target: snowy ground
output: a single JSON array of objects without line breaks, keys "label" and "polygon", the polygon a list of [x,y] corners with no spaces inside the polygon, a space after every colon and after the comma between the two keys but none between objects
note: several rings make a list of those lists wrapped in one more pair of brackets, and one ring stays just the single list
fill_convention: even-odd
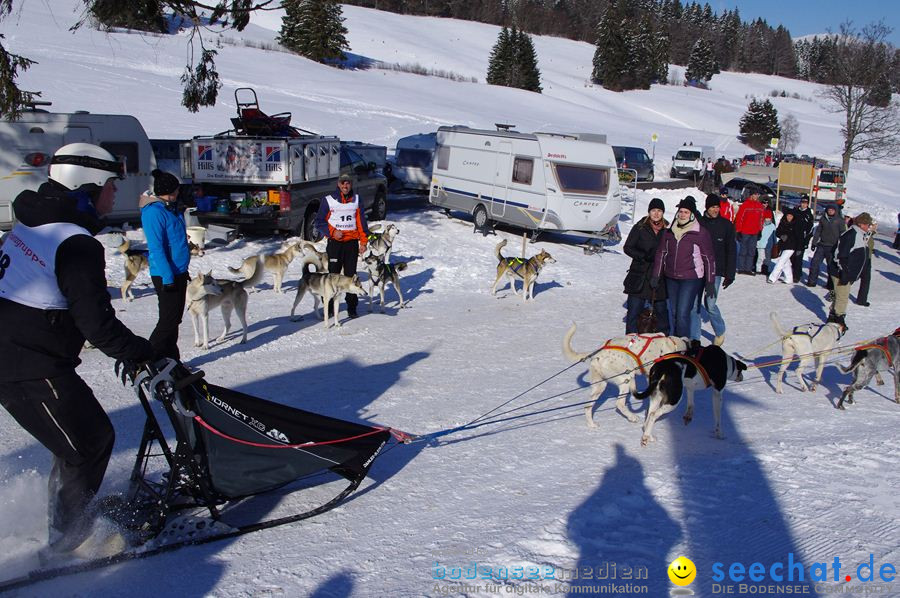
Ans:
[{"label": "snowy ground", "polygon": [[[519,235],[502,229],[498,237],[475,236],[468,221],[393,201],[389,218],[400,227],[394,259],[411,261],[402,281],[410,308],[369,314],[326,332],[311,316],[312,301],[304,300],[299,323],[287,320],[300,264],[289,269],[288,295],[275,295],[268,278],[251,297],[249,342],[240,346],[235,335],[205,351],[192,348],[189,321],[180,330],[185,361],[218,384],[321,413],[427,435],[464,424],[552,378],[494,413],[494,423],[387,451],[375,462],[365,487],[339,508],[300,524],[35,586],[22,596],[403,596],[598,593],[665,597],[672,588],[664,569],[679,554],[692,558],[699,572],[691,588],[697,596],[714,596],[713,563],[772,563],[803,562],[805,580],[781,584],[819,596],[856,588],[857,564],[900,565],[898,408],[889,385],[859,392],[857,405],[841,413],[832,406],[848,378],[829,366],[819,392],[804,395],[788,377],[786,395],[773,394],[770,369],[753,373],[725,393],[724,440],[715,440],[708,396],[700,394],[695,421],[685,428],[677,411],[657,427],[658,442],[641,449],[639,428],[613,412],[612,390],[595,415],[599,428],[588,430],[581,410],[589,392],[585,366],[568,367],[559,346],[571,321],[578,322],[575,349],[588,352],[624,330],[622,280],[629,261],[618,246],[601,255],[586,255],[567,240],[549,237],[528,248],[529,254],[545,248],[558,260],[544,271],[528,306],[505,290],[491,298],[496,241],[508,237],[507,253],[519,252]],[[712,92],[667,87],[617,95],[585,85],[591,46],[550,38],[535,39],[546,82],[544,95],[384,71],[336,71],[285,54],[226,45],[219,52],[224,80],[221,106],[191,116],[178,106],[184,40],[66,31],[72,19],[64,4],[32,2],[1,27],[12,49],[42,61],[24,77],[32,88],[44,88],[57,108],[134,113],[153,136],[187,136],[225,129],[234,86],[255,85],[268,112],[292,110],[305,127],[388,144],[398,137],[455,122],[488,127],[494,122],[517,122],[522,130],[600,130],[616,143],[649,145],[650,133],[659,132],[657,175],[668,170],[667,157],[685,140],[714,145],[731,157],[747,150],[733,139],[750,94],[766,95],[776,87],[807,99],[775,98],[777,107],[796,110],[803,137],[798,152],[836,157],[838,119],[821,108],[812,85],[780,78],[723,73],[714,79]],[[497,29],[486,25],[391,15],[345,6],[353,52],[389,62],[415,61],[481,78]],[[2,411],[0,449],[0,578],[29,569],[45,536],[47,454]],[[776,309],[784,326],[824,320],[824,289],[766,285],[761,278],[740,277],[719,299],[729,327],[725,349],[761,361],[777,358],[768,312]],[[119,436],[103,493],[124,490],[143,424],[136,399],[115,380],[110,359],[88,350],[81,368],[114,421]],[[897,326],[900,261],[884,235],[877,240],[870,308],[850,305],[846,346],[888,333]],[[865,206],[889,221],[882,231],[893,235],[897,166],[853,164],[850,213]],[[140,334],[150,334],[157,304],[145,274],[139,278],[133,304],[121,301],[122,257],[108,252],[108,279],[120,318]],[[219,277],[249,254],[277,249],[278,240],[241,241],[193,261],[192,271],[212,269]],[[263,500],[257,508],[269,516],[299,510],[327,496],[328,488]],[[810,566],[838,558],[852,583],[818,586],[810,580]],[[556,580],[581,574],[569,587],[552,580],[497,582],[518,567],[553,568]],[[688,190],[640,192],[637,209],[640,216],[652,195],[664,198],[670,210]],[[271,40],[278,13],[256,20],[246,36]],[[462,587],[472,563],[494,570],[495,581],[470,580]],[[623,579],[626,568],[647,568],[646,580]],[[647,586],[637,594],[608,584]],[[879,595],[900,595],[896,581]],[[781,595],[787,590],[766,588],[756,595]],[[221,319],[212,317],[212,334],[221,330]],[[735,584],[732,595],[749,595]]]}]

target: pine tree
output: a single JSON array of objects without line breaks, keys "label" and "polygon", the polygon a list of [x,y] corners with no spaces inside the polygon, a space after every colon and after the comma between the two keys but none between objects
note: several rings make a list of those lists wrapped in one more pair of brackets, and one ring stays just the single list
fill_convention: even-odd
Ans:
[{"label": "pine tree", "polygon": [[685,75],[686,79],[690,82],[696,82],[705,87],[705,85],[719,70],[714,57],[711,44],[704,38],[700,38],[693,46]]},{"label": "pine tree", "polygon": [[534,92],[541,93],[542,89],[540,81],[540,73],[535,49],[529,34],[520,31],[516,48],[516,67],[520,74],[519,79],[519,88]]},{"label": "pine tree", "polygon": [[510,33],[507,27],[504,26],[498,35],[497,41],[493,47],[490,55],[486,80],[488,84],[497,85],[506,85],[507,73],[510,70],[512,61],[510,41]]},{"label": "pine tree", "polygon": [[869,106],[873,106],[882,108],[886,108],[890,105],[892,96],[892,89],[890,79],[887,72],[883,72],[878,77],[873,85],[870,89],[866,102]]},{"label": "pine tree", "polygon": [[130,0],[126,3],[119,0],[93,0],[88,9],[89,14],[96,22],[98,26],[108,30],[115,27],[143,31],[166,33],[168,29],[159,0]]},{"label": "pine tree", "polygon": [[739,127],[741,141],[758,151],[767,147],[771,139],[780,137],[781,131],[778,121],[777,111],[768,99],[760,103],[754,99],[750,104],[746,113],[742,116]]},{"label": "pine tree", "polygon": [[277,41],[290,50],[317,62],[340,61],[346,58],[343,51],[351,49],[346,39],[347,29],[343,26],[342,7],[334,0],[286,0],[283,4],[285,11],[280,32]]},{"label": "pine tree", "polygon": [[593,64],[592,81],[614,91],[621,91],[628,61],[626,40],[621,22],[619,7],[616,0],[610,0],[605,13],[598,26],[596,49]]}]

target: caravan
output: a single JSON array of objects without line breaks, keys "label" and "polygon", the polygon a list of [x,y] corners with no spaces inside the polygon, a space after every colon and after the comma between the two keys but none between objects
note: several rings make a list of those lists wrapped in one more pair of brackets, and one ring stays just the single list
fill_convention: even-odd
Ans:
[{"label": "caravan", "polygon": [[69,143],[84,142],[99,145],[126,163],[126,179],[117,182],[116,202],[113,212],[107,216],[107,221],[125,221],[139,218],[138,197],[150,186],[152,170],[157,166],[149,139],[139,121],[132,116],[124,115],[91,114],[86,112],[52,113],[35,107],[50,104],[36,102],[31,109],[24,112],[18,120],[0,119],[0,230],[10,230],[14,221],[12,202],[20,192],[27,189],[36,190],[47,178],[50,158],[57,149]]},{"label": "caravan", "polygon": [[394,180],[391,186],[397,190],[405,190],[428,191],[432,176],[432,169],[436,139],[436,133],[413,135],[399,139],[397,143],[391,171]]},{"label": "caravan", "polygon": [[509,224],[539,233],[545,231],[567,232],[598,239],[615,237],[620,213],[620,193],[613,152],[603,135],[542,133],[528,134],[505,130],[493,131],[454,126],[440,128],[437,133],[435,164],[429,199],[430,203],[448,209],[461,210],[473,214],[476,226],[481,227],[492,221]]}]

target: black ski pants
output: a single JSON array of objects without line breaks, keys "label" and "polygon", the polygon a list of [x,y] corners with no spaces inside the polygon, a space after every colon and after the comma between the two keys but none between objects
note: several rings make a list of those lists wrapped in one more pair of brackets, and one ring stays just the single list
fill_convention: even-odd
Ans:
[{"label": "black ski pants", "polygon": [[872,261],[871,256],[867,259],[860,276],[860,286],[857,294],[856,301],[857,304],[867,303],[871,280]]},{"label": "black ski pants", "polygon": [[[359,255],[359,244],[358,240],[338,241],[330,238],[327,243],[326,251],[329,261],[328,265],[329,273],[343,274],[349,276],[356,274]],[[346,293],[346,300],[348,313],[352,315],[357,313],[358,297],[356,294]],[[335,310],[339,306],[334,306]]]},{"label": "black ski pants", "polygon": [[830,289],[832,286],[831,280],[832,265],[835,260],[835,246],[818,245],[810,262],[807,284],[815,285],[818,281],[819,272],[823,259],[826,261],[826,277],[828,280],[825,286]]},{"label": "black ski pants", "polygon": [[151,279],[158,298],[159,318],[156,326],[150,336],[149,340],[154,350],[154,358],[169,357],[180,361],[180,355],[177,343],[179,332],[179,327],[182,321],[186,302],[186,290],[189,280],[189,273],[182,273],[175,276],[172,290],[165,290],[161,277],[152,275]]},{"label": "black ski pants", "polygon": [[90,518],[85,516],[87,506],[101,485],[113,447],[115,436],[113,427],[107,415],[87,385],[74,371],[53,378],[14,382],[0,382],[0,403],[18,423],[53,454],[53,462],[48,485],[48,500],[50,544],[62,550],[75,549],[90,532]]}]

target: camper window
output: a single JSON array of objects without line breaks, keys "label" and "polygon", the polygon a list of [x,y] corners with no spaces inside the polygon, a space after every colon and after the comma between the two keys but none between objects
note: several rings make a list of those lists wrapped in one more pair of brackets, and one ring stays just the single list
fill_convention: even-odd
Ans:
[{"label": "camper window", "polygon": [[449,166],[450,150],[452,149],[448,146],[439,146],[436,153],[437,157],[437,168],[441,170],[448,170]]},{"label": "camper window", "polygon": [[575,193],[604,195],[608,192],[609,184],[609,169],[602,168],[554,164],[554,168],[561,188],[564,193]]},{"label": "camper window", "polygon": [[396,156],[396,164],[400,167],[411,167],[427,169],[431,165],[432,159],[432,155],[430,151],[419,149],[398,149]]},{"label": "camper window", "polygon": [[528,185],[530,185],[532,181],[533,165],[533,159],[527,158],[522,158],[516,157],[514,163],[512,177],[512,182]]},{"label": "camper window", "polygon": [[101,142],[100,146],[108,151],[112,154],[120,161],[124,158],[126,163],[127,173],[135,173],[139,171],[140,163],[138,158],[139,154],[138,144],[131,142]]}]

